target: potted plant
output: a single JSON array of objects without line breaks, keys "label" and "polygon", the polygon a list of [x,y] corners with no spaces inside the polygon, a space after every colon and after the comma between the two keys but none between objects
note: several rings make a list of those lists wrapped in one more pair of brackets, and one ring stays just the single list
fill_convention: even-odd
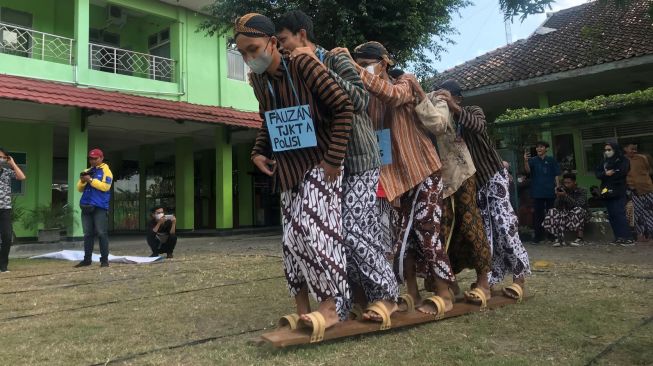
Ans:
[{"label": "potted plant", "polygon": [[32,210],[26,210],[21,220],[22,226],[28,230],[38,230],[38,241],[42,243],[47,242],[56,242],[61,239],[60,232],[72,220],[73,210],[68,205],[56,205],[48,206],[39,206]]},{"label": "potted plant", "polygon": [[[12,223],[21,222],[25,214],[25,212],[24,208],[23,208],[17,204],[16,196],[12,195],[11,198],[11,202],[12,208],[11,212],[12,216],[11,221],[12,219]],[[15,243],[17,238],[16,239],[15,231],[12,230],[12,242]]]}]

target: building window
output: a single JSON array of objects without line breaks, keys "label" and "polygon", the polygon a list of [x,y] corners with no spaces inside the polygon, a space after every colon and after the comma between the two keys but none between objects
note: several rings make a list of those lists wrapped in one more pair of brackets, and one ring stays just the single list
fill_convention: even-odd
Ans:
[{"label": "building window", "polygon": [[148,42],[149,54],[155,56],[161,57],[164,59],[154,58],[151,60],[150,71],[150,79],[161,80],[171,82],[173,78],[173,67],[171,57],[171,51],[170,32],[169,27],[148,37]]},{"label": "building window", "polygon": [[249,68],[245,63],[241,54],[232,46],[227,49],[228,73],[228,78],[243,81],[247,81],[247,76],[249,72]]},{"label": "building window", "polygon": [[31,57],[33,40],[30,30],[32,27],[32,14],[11,9],[4,7],[0,7],[0,22],[5,24],[0,26],[0,53],[5,53],[25,57]]}]

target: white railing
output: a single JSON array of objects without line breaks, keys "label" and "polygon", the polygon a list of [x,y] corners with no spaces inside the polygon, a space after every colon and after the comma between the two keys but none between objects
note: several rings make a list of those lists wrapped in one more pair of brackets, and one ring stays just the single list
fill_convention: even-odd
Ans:
[{"label": "white railing", "polygon": [[0,22],[0,53],[10,54],[18,56],[26,57],[61,63],[65,63],[71,65],[73,60],[73,48],[74,40],[70,38],[55,35]]},{"label": "white railing", "polygon": [[173,82],[175,73],[175,61],[172,59],[102,45],[90,43],[89,46],[90,65],[91,69],[120,74],[129,75],[157,80]]}]

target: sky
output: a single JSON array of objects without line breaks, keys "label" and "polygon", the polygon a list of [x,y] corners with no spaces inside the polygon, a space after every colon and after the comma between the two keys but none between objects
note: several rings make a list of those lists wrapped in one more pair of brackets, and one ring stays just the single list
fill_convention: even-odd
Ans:
[{"label": "sky", "polygon": [[[495,49],[506,45],[505,27],[498,0],[471,0],[475,3],[462,10],[459,15],[454,15],[452,22],[458,33],[451,36],[452,41],[456,41],[456,45],[446,45],[447,52],[441,53],[441,60],[435,62],[436,69],[441,72]],[[537,14],[529,17],[522,23],[517,16],[511,25],[512,37],[513,42],[519,39],[527,38],[531,34],[546,20],[546,14]],[[589,0],[557,0],[552,6],[551,12],[586,3]]]}]

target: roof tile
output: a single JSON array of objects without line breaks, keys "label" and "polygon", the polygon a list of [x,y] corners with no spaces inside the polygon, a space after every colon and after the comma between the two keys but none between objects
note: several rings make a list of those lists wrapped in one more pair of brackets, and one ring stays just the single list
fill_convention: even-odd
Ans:
[{"label": "roof tile", "polygon": [[603,5],[596,1],[556,12],[542,26],[556,29],[556,31],[540,35],[535,33],[526,39],[518,41],[475,58],[463,64],[445,71],[434,78],[436,84],[447,79],[453,78],[459,81],[464,90],[468,90],[511,81],[523,80],[545,75],[636,57],[653,54],[653,23],[648,15],[648,9],[653,0],[635,0],[623,8],[610,4]]},{"label": "roof tile", "polygon": [[261,122],[258,113],[241,111],[231,108],[202,105],[134,95],[117,92],[108,91],[22,77],[0,74],[0,98],[27,101],[39,103],[83,108],[153,117],[230,125],[252,128],[260,128]]}]

